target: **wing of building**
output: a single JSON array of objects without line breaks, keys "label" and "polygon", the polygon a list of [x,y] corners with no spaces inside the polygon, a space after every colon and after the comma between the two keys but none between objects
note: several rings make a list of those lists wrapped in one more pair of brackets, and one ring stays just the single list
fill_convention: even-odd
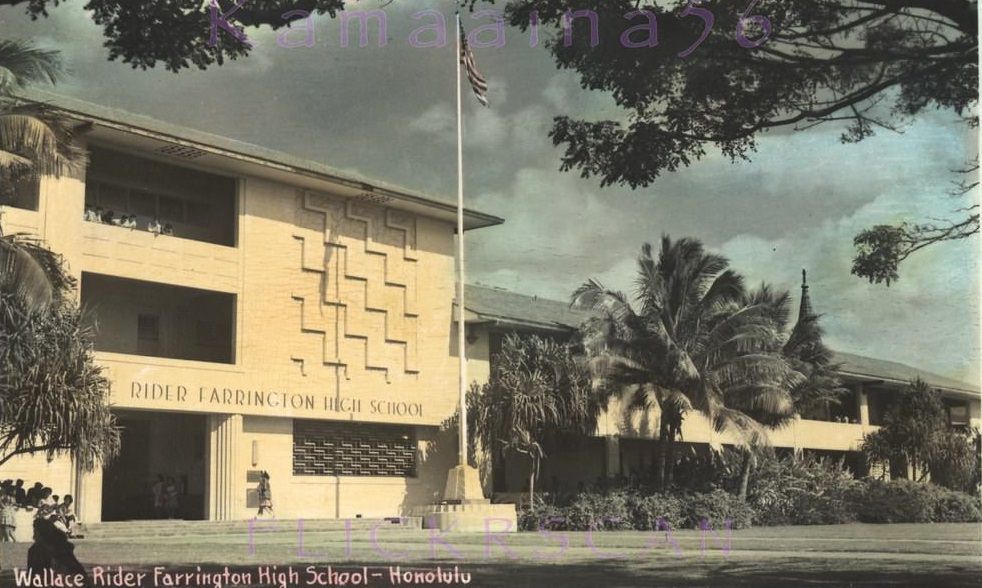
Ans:
[{"label": "wing of building", "polygon": [[[830,405],[797,419],[789,426],[771,433],[770,443],[779,451],[794,451],[841,458],[858,475],[865,473],[866,467],[858,450],[864,435],[879,428],[886,408],[902,387],[918,377],[942,393],[952,426],[969,428],[981,426],[979,387],[902,364],[837,351],[833,362],[840,365],[839,376],[848,392],[839,405]],[[568,491],[609,478],[643,476],[651,472],[658,429],[656,412],[639,412],[627,409],[626,402],[615,398],[601,418],[595,435],[574,446],[548,448],[540,478],[545,489]],[[481,286],[469,286],[465,297],[468,325],[468,371],[475,378],[487,378],[504,335],[515,332],[568,338],[583,321],[592,316],[589,312],[569,308],[568,303],[523,295],[500,289]],[[699,413],[688,413],[683,424],[681,439],[691,451],[707,451],[709,447],[733,444],[735,439],[715,431]],[[517,460],[507,460],[494,466],[493,488],[497,492],[513,493],[525,490],[527,465]],[[810,313],[807,288],[802,288],[803,313]]]}]

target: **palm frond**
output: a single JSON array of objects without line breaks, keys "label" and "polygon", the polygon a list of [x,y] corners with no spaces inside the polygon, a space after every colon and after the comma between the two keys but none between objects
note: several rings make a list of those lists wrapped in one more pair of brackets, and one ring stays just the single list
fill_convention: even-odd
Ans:
[{"label": "palm frond", "polygon": [[56,83],[60,78],[63,72],[60,57],[57,51],[39,49],[30,42],[21,40],[0,40],[0,95],[9,95],[15,91],[35,83]]}]

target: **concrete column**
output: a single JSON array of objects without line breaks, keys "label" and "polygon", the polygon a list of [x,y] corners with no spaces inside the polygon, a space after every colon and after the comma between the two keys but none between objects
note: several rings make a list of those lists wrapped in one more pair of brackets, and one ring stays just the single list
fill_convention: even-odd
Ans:
[{"label": "concrete column", "polygon": [[249,449],[244,445],[242,415],[234,414],[213,414],[208,416],[208,468],[207,491],[208,500],[207,519],[212,520],[235,520],[241,509],[240,505],[244,505],[245,487],[245,472],[239,466],[241,453]]},{"label": "concrete column", "polygon": [[609,435],[604,438],[605,444],[605,453],[604,453],[606,468],[606,474],[608,478],[614,478],[621,475],[621,466],[619,442],[619,437],[614,435]]},{"label": "concrete column", "polygon": [[968,400],[969,416],[969,426],[972,428],[977,428],[982,427],[982,403],[976,399]]},{"label": "concrete column", "polygon": [[857,385],[856,392],[857,411],[859,415],[860,424],[864,426],[869,426],[869,409],[868,396],[864,384],[861,383]]},{"label": "concrete column", "polygon": [[72,466],[74,474],[71,487],[74,494],[75,506],[75,513],[78,521],[85,523],[94,523],[102,521],[102,468],[98,467],[90,472],[84,472],[74,464]]}]

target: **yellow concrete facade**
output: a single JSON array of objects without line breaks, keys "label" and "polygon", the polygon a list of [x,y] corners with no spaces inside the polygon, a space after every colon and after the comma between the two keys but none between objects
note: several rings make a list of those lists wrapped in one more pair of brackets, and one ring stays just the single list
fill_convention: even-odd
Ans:
[{"label": "yellow concrete facade", "polygon": [[[194,163],[173,162],[148,147],[169,143],[143,129],[99,128],[88,136],[89,144],[235,178],[235,246],[229,246],[83,220],[86,204],[86,179],[41,177],[36,211],[1,206],[3,232],[36,234],[65,259],[72,274],[81,279],[93,275],[234,295],[233,360],[227,363],[178,359],[97,350],[97,358],[111,380],[112,409],[128,414],[171,413],[207,415],[203,443],[204,517],[208,519],[243,519],[256,514],[247,504],[250,471],[266,470],[270,474],[277,516],[327,518],[399,516],[440,498],[448,470],[455,463],[454,444],[439,427],[456,410],[458,361],[452,353],[455,225],[447,207],[412,196],[378,197],[374,187],[307,173],[285,173],[280,165],[195,144],[209,154]],[[409,425],[416,447],[416,475],[400,477],[293,475],[294,419]],[[0,478],[23,478],[29,485],[38,479],[59,494],[75,494],[81,521],[103,520],[102,471],[79,474],[67,458],[30,457],[12,460],[3,466]],[[100,327],[110,332],[132,312],[124,303],[95,309]],[[99,300],[82,300],[85,306],[99,306]],[[501,222],[491,216],[476,225]]]}]

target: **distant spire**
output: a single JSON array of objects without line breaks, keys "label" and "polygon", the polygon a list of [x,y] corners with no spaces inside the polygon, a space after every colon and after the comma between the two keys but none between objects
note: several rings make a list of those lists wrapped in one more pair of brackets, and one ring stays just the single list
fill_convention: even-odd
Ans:
[{"label": "distant spire", "polygon": [[801,297],[799,309],[798,321],[802,321],[806,317],[813,315],[812,309],[808,292],[808,288],[806,274],[806,270],[802,268],[802,274]]}]

